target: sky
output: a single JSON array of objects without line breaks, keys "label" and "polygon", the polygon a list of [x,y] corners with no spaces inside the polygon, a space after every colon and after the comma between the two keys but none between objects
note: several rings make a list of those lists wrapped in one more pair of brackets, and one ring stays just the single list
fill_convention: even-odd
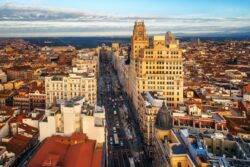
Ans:
[{"label": "sky", "polygon": [[31,0],[0,0],[0,37],[32,37],[49,36],[53,37],[58,36],[128,36],[132,35],[133,24],[136,21],[144,20],[149,35],[156,34],[162,34],[168,31],[178,34],[194,35],[209,34],[221,34],[250,33],[250,0],[127,0],[123,1],[117,0]]}]

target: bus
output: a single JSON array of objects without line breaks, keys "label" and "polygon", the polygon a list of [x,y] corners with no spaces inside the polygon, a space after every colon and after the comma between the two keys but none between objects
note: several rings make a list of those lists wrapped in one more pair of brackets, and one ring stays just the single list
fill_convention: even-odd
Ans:
[{"label": "bus", "polygon": [[130,157],[129,160],[130,167],[135,167],[134,158],[132,157]]},{"label": "bus", "polygon": [[114,144],[117,145],[119,144],[119,139],[117,133],[114,133]]}]

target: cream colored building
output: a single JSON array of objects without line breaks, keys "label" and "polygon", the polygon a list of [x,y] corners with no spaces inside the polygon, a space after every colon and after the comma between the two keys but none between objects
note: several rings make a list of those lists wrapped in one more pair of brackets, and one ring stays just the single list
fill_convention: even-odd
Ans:
[{"label": "cream colored building", "polygon": [[133,34],[131,41],[131,49],[129,70],[127,74],[127,78],[130,84],[126,84],[126,76],[125,79],[125,87],[128,94],[132,100],[137,111],[137,115],[139,122],[145,141],[148,146],[149,154],[152,150],[153,139],[155,135],[154,130],[154,123],[156,119],[156,116],[163,102],[165,102],[167,107],[172,109],[176,108],[179,104],[183,104],[183,62],[182,51],[179,47],[179,42],[171,32],[167,32],[165,36],[153,36],[151,41],[147,35],[144,22],[135,22]]},{"label": "cream colored building", "polygon": [[74,68],[78,68],[77,69],[87,73],[94,73],[96,76],[97,78],[99,75],[99,58],[100,57],[96,56],[86,53],[79,53],[76,58],[73,58],[72,61],[73,70],[74,72]]},{"label": "cream colored building", "polygon": [[127,92],[128,94],[132,99],[135,106],[137,106],[138,97],[139,93],[139,81],[138,83],[139,78],[137,78],[138,76],[139,68],[138,70],[139,65],[138,60],[140,54],[140,50],[141,50],[146,47],[149,46],[149,39],[146,33],[146,28],[144,24],[144,22],[135,22],[133,33],[133,35],[131,38],[131,47],[130,62],[129,77],[129,84]]},{"label": "cream colored building", "polygon": [[95,105],[96,104],[97,96],[97,80],[94,74],[92,73],[71,73],[73,74],[63,75],[55,75],[47,77],[45,77],[45,82],[46,102],[46,106],[47,108],[51,106],[59,100],[69,100],[75,97],[82,96],[86,98],[90,103],[91,104]]},{"label": "cream colored building", "polygon": [[162,105],[162,104],[165,100],[166,99],[159,98],[157,92],[148,92],[140,94],[138,104],[138,119],[140,126],[141,130],[143,133],[144,140],[147,145],[150,146],[152,145],[152,140],[154,136],[154,132],[153,134],[154,129],[154,125],[156,118],[156,116],[158,112]]},{"label": "cream colored building", "polygon": [[117,72],[120,65],[119,58],[120,60],[120,54],[122,58],[122,55],[121,55],[119,50],[114,50],[116,51],[112,51],[112,59],[114,68],[115,70],[116,68]]},{"label": "cream colored building", "polygon": [[6,90],[19,89],[24,82],[25,81],[19,80],[12,80],[14,81],[10,81],[8,82],[3,84],[4,89]]},{"label": "cream colored building", "polygon": [[75,47],[71,46],[55,46],[51,47],[45,46],[46,47],[42,47],[41,50],[43,51],[47,51],[62,52],[71,51],[75,51]]},{"label": "cream colored building", "polygon": [[7,82],[7,77],[6,73],[1,70],[3,69],[0,69],[0,83],[3,83]]},{"label": "cream colored building", "polygon": [[183,61],[182,52],[180,48],[179,50],[178,43],[172,34],[172,36],[169,41],[165,41],[168,39],[169,33],[165,36],[154,36],[152,40],[151,44],[149,44],[149,39],[147,35],[145,26],[143,22],[136,22],[134,27],[134,31],[131,40],[132,45],[131,47],[130,78],[130,84],[131,88],[128,93],[132,99],[134,104],[137,109],[138,107],[138,97],[141,92],[147,92],[151,91],[162,92],[162,98],[165,98],[168,107],[177,107],[177,105],[183,103]]}]

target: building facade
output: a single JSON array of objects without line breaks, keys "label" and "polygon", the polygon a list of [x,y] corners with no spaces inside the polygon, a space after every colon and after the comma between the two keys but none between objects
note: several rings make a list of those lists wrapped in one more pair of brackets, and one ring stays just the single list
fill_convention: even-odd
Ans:
[{"label": "building facade", "polygon": [[179,48],[179,43],[171,32],[167,32],[165,36],[153,36],[151,41],[147,35],[144,22],[135,22],[133,34],[131,41],[131,45],[129,77],[129,87],[127,88],[127,92],[133,103],[137,111],[137,117],[147,145],[151,147],[154,134],[154,123],[159,109],[164,101],[168,108],[175,108],[182,104],[183,104],[183,61],[182,52]]},{"label": "building facade", "polygon": [[36,89],[38,90],[31,91],[29,94],[30,104],[31,111],[32,110],[36,108],[44,109],[45,107],[45,100],[46,98],[45,91],[44,89],[40,90]]},{"label": "building facade", "polygon": [[45,78],[45,82],[46,102],[46,107],[48,107],[57,102],[55,101],[62,100],[69,100],[73,98],[78,96],[82,96],[86,98],[90,103],[95,105],[96,104],[97,96],[97,80],[94,74],[92,73],[87,74],[85,73],[73,73],[75,74],[63,75],[56,75],[50,76]]},{"label": "building facade", "polygon": [[150,43],[147,35],[145,26],[143,22],[136,22],[134,27],[134,31],[131,40],[132,45],[131,48],[130,76],[130,80],[131,90],[128,90],[130,97],[133,97],[133,102],[136,108],[138,107],[138,101],[139,93],[144,92],[154,91],[158,92],[162,92],[162,98],[165,98],[168,107],[177,107],[178,105],[183,103],[183,63],[182,52],[180,48],[179,50],[178,42],[172,34],[167,33],[166,36],[154,36],[151,43]]},{"label": "building facade", "polygon": [[13,97],[13,105],[14,107],[18,107],[22,110],[30,111],[31,107],[30,109],[30,99],[28,94],[23,92],[19,92],[19,94]]},{"label": "building facade", "polygon": [[76,58],[73,58],[72,61],[73,71],[75,66],[75,68],[79,69],[77,70],[82,70],[84,72],[90,73],[94,73],[96,76],[97,78],[99,75],[99,58],[98,56],[90,55],[87,53],[79,53]]},{"label": "building facade", "polygon": [[152,140],[154,136],[154,126],[156,118],[157,113],[162,105],[163,102],[165,102],[165,99],[159,98],[157,93],[155,92],[146,92],[148,93],[144,93],[140,94],[138,104],[138,121],[140,125],[140,128],[143,133],[144,140],[147,145],[150,146],[152,145]]}]

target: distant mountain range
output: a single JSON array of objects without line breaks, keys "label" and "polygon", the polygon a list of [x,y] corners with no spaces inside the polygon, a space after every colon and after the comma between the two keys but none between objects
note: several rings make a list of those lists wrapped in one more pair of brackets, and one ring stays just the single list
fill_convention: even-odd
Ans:
[{"label": "distant mountain range", "polygon": [[222,38],[226,38],[233,39],[231,38],[238,39],[249,39],[250,37],[250,30],[246,32],[239,32],[231,33],[233,32],[228,32],[220,33],[222,32],[216,33],[209,33],[199,34],[199,33],[191,35],[192,34],[187,34],[181,33],[177,34],[177,36],[184,37],[193,37],[208,38],[212,37],[213,38],[217,38],[215,37]]}]

